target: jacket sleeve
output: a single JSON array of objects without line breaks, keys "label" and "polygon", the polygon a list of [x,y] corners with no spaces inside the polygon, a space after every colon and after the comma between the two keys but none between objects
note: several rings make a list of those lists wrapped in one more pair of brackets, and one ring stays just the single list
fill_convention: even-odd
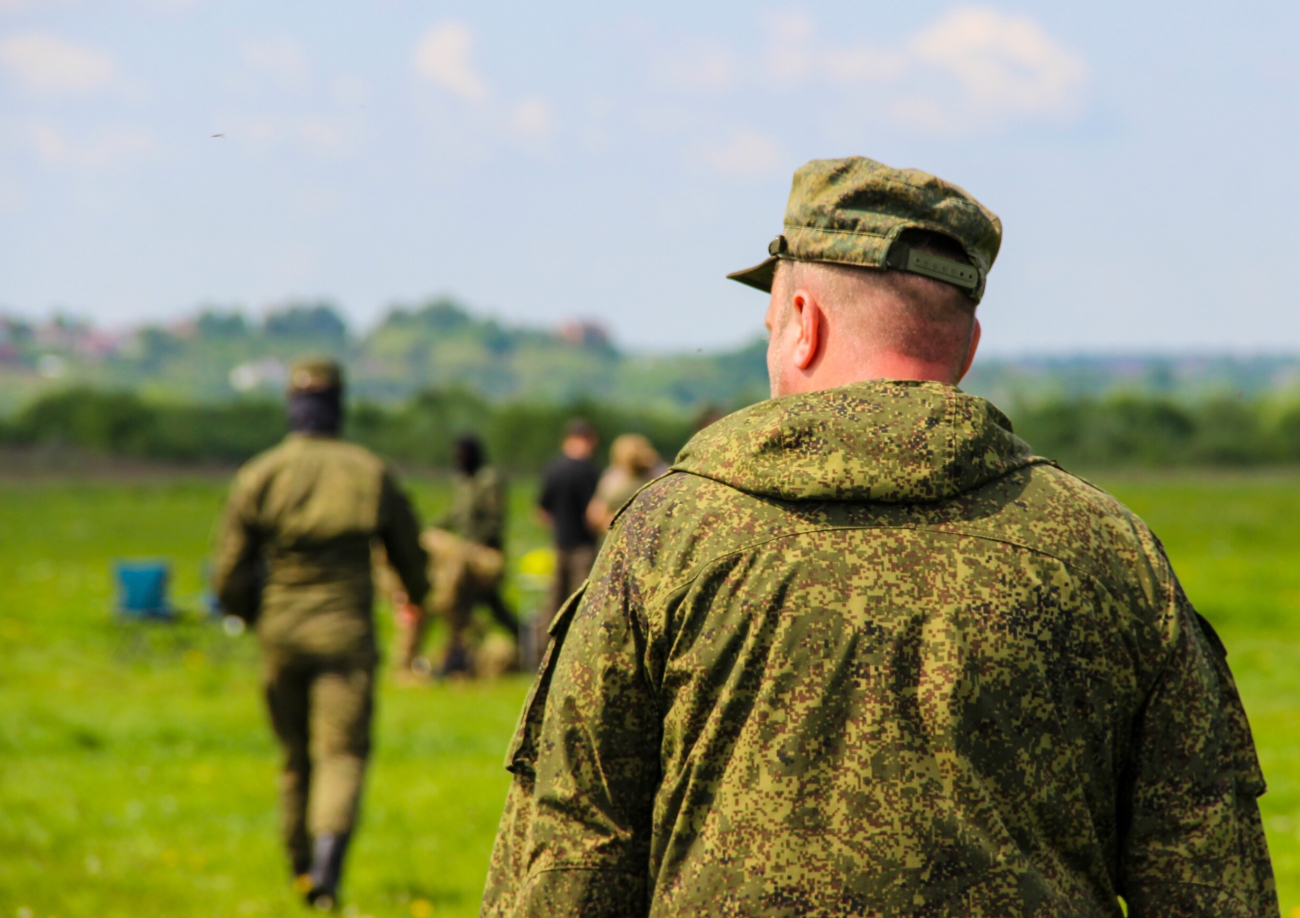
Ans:
[{"label": "jacket sleeve", "polygon": [[409,500],[390,471],[385,471],[381,487],[377,534],[383,544],[389,563],[397,574],[411,602],[418,605],[423,604],[430,593],[427,553],[420,543],[420,525]]},{"label": "jacket sleeve", "polygon": [[1266,790],[1246,715],[1226,660],[1226,651],[1211,627],[1194,610],[1175,582],[1171,650],[1136,726],[1121,811],[1126,818],[1120,862],[1124,897],[1134,918],[1178,918],[1208,915],[1259,918],[1280,914],[1276,889],[1257,800]]},{"label": "jacket sleeve", "polygon": [[507,755],[507,767],[514,775],[493,853],[481,915],[494,918],[565,915],[618,918],[647,914],[652,807],[659,780],[660,717],[657,700],[643,666],[644,638],[617,565],[604,563],[612,553],[607,551],[588,586],[573,596],[553,621],[549,648]]},{"label": "jacket sleeve", "polygon": [[222,610],[251,623],[256,620],[260,608],[261,580],[261,534],[256,522],[255,492],[244,471],[240,472],[232,487],[218,532],[213,571],[213,588]]}]

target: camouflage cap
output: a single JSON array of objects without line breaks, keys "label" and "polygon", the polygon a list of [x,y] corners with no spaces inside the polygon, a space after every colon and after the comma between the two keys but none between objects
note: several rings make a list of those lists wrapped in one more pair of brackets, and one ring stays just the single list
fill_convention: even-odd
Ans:
[{"label": "camouflage cap", "polygon": [[[977,302],[982,298],[987,274],[1000,248],[1002,229],[999,218],[959,187],[920,170],[891,168],[866,157],[810,161],[795,172],[784,220],[785,231],[769,245],[769,258],[757,266],[727,275],[731,279],[770,293],[778,261],[782,258],[880,269],[891,268],[920,274],[961,287]],[[969,265],[910,248],[898,239],[905,230],[922,230],[947,236],[959,244],[970,259]]]},{"label": "camouflage cap", "polygon": [[289,393],[323,391],[341,389],[343,385],[343,371],[338,362],[328,358],[310,358],[297,361],[291,367],[289,378]]}]

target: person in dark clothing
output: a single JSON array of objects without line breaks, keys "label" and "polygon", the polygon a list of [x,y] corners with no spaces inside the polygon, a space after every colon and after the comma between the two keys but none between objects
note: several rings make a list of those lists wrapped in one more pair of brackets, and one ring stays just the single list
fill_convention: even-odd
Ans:
[{"label": "person in dark clothing", "polygon": [[534,620],[534,648],[544,647],[550,623],[563,602],[579,587],[589,574],[595,559],[596,536],[587,524],[586,511],[598,485],[600,473],[592,458],[600,439],[593,427],[582,419],[573,419],[566,426],[560,454],[545,470],[539,502],[540,514],[553,532],[556,555],[555,574],[548,600]]}]

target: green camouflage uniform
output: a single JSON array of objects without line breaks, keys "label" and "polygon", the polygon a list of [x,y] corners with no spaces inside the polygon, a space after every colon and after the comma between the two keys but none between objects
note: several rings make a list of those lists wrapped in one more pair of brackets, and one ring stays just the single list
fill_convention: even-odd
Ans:
[{"label": "green camouflage uniform", "polygon": [[384,462],[367,450],[336,438],[294,435],[241,469],[234,483],[218,547],[214,579],[225,610],[254,620],[264,649],[264,683],[272,724],[283,751],[282,800],[286,845],[297,870],[310,861],[309,835],[347,833],[353,827],[369,750],[376,646],[372,613],[371,542],[379,539],[413,602],[423,602],[430,589],[416,515]]},{"label": "green camouflage uniform", "polygon": [[1119,895],[1135,917],[1274,916],[1279,908],[1256,799],[1265,790],[1247,722],[1219,640],[1186,598],[1158,541],[1144,524],[1108,495],[1031,453],[991,404],[939,383],[877,381],[763,402],[697,434],[668,475],[641,491],[618,518],[588,584],[555,619],[550,648],[507,755],[513,781],[492,858],[483,916],[899,916],[1120,916]]},{"label": "green camouflage uniform", "polygon": [[504,478],[498,471],[490,467],[483,467],[473,475],[457,475],[451,507],[437,525],[473,542],[499,550],[503,549],[506,518],[506,486]]}]

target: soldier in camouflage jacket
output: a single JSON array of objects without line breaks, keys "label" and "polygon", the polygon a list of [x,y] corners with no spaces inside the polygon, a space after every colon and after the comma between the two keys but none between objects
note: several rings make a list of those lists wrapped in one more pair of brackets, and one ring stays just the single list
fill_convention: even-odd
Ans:
[{"label": "soldier in camouflage jacket", "polygon": [[[589,581],[554,620],[550,649],[506,758],[513,780],[495,847],[482,912],[486,916],[1120,916],[1122,896],[1132,917],[1275,916],[1279,910],[1257,802],[1265,784],[1222,645],[1185,596],[1156,537],[1115,499],[1032,453],[997,408],[952,386],[969,365],[979,331],[968,325],[966,348],[945,374],[924,370],[925,341],[888,344],[912,362],[914,378],[838,380],[825,323],[846,323],[829,305],[812,320],[801,290],[773,289],[769,361],[775,398],[730,416],[696,435],[667,474],[641,491],[617,518]],[[810,164],[797,178],[787,222],[829,226],[857,207],[873,216],[894,206],[896,223],[877,228],[898,240],[902,227],[940,230],[962,248],[927,245],[922,259],[918,292],[948,271],[971,300],[982,291],[995,218],[969,207],[943,210],[966,193],[931,177],[860,160]],[[841,200],[809,218],[809,171]],[[774,244],[778,258],[834,263]],[[936,312],[917,326],[932,338],[945,332]],[[812,334],[812,356],[799,351],[799,334]]]}]

